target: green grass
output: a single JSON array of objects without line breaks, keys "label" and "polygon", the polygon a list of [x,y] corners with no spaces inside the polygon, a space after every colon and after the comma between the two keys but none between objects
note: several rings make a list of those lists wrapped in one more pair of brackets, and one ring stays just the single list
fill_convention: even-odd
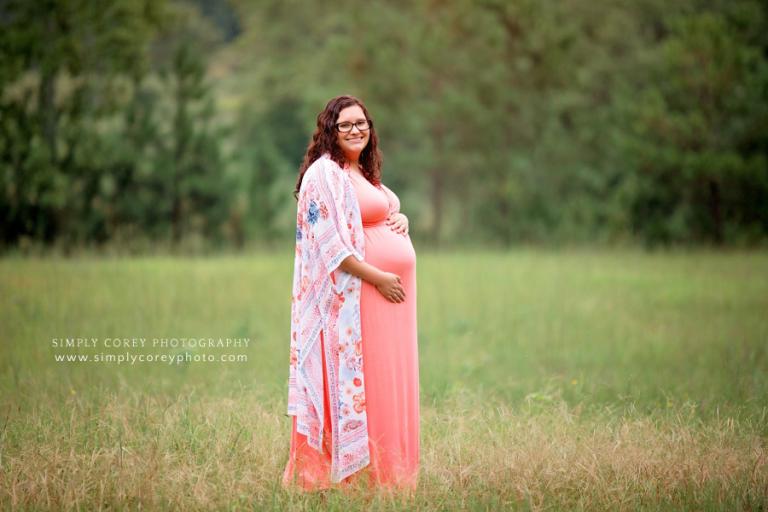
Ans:
[{"label": "green grass", "polygon": [[[747,252],[519,251],[438,254],[419,251],[417,264],[422,425],[422,469],[419,489],[413,497],[348,496],[340,492],[306,495],[283,491],[278,484],[287,455],[290,424],[285,412],[292,260],[292,251],[202,259],[153,258],[0,259],[2,350],[0,354],[0,507],[7,509],[116,508],[263,509],[498,510],[767,510],[768,498],[768,254]],[[96,354],[106,349],[55,350],[51,338],[76,337],[249,337],[249,349],[191,349],[189,353],[233,353],[247,355],[247,362],[103,364],[53,361],[56,353]],[[131,350],[132,354],[185,353],[184,349],[146,349]]]}]

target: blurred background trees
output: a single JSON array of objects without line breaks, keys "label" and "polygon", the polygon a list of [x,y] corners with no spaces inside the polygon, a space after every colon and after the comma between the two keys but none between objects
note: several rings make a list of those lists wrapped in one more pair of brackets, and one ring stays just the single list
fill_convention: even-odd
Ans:
[{"label": "blurred background trees", "polygon": [[210,0],[180,1],[116,0],[101,4],[79,0],[9,1],[0,2],[0,159],[2,248],[110,246],[141,250],[164,244],[188,250],[293,242],[296,204],[292,196],[297,170],[320,110],[333,95],[352,94],[363,99],[375,121],[385,159],[384,181],[399,194],[414,238],[437,246],[590,243],[752,245],[765,243],[768,224],[768,6],[758,0],[661,2],[656,0],[542,2],[517,0],[310,3],[296,0]]}]

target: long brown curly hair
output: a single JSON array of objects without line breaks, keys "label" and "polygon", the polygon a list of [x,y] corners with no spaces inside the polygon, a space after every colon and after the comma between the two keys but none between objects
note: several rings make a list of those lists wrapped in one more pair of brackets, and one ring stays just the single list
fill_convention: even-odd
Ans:
[{"label": "long brown curly hair", "polygon": [[317,118],[317,126],[307,149],[299,171],[296,185],[293,195],[297,201],[304,174],[314,161],[327,152],[330,156],[339,166],[344,167],[345,157],[337,142],[337,132],[335,124],[341,111],[345,108],[356,105],[361,108],[370,125],[370,134],[368,143],[359,156],[358,163],[365,178],[375,186],[379,186],[381,182],[381,167],[383,158],[378,146],[378,140],[373,122],[363,102],[354,96],[342,95],[331,99]]}]

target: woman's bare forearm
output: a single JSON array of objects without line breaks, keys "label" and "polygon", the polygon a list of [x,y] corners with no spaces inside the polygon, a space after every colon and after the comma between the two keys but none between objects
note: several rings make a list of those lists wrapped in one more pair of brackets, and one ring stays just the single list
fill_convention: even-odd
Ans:
[{"label": "woman's bare forearm", "polygon": [[341,262],[339,266],[342,270],[361,278],[367,282],[374,285],[379,283],[383,274],[383,272],[376,267],[363,261],[359,261],[354,255],[350,255]]}]

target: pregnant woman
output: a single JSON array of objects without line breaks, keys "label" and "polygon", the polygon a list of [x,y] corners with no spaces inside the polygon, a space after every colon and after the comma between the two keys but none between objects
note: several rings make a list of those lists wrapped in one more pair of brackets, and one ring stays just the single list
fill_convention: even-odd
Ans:
[{"label": "pregnant woman", "polygon": [[412,490],[417,486],[419,465],[419,388],[416,291],[416,255],[408,234],[408,219],[399,212],[399,198],[381,182],[381,156],[373,123],[363,103],[353,96],[341,96],[331,99],[317,118],[317,127],[302,164],[295,192],[298,202],[295,258],[291,315],[291,337],[288,415],[293,416],[289,458],[283,474],[283,486],[297,485],[304,490],[318,490],[337,486],[347,487],[362,477],[367,485]]}]

